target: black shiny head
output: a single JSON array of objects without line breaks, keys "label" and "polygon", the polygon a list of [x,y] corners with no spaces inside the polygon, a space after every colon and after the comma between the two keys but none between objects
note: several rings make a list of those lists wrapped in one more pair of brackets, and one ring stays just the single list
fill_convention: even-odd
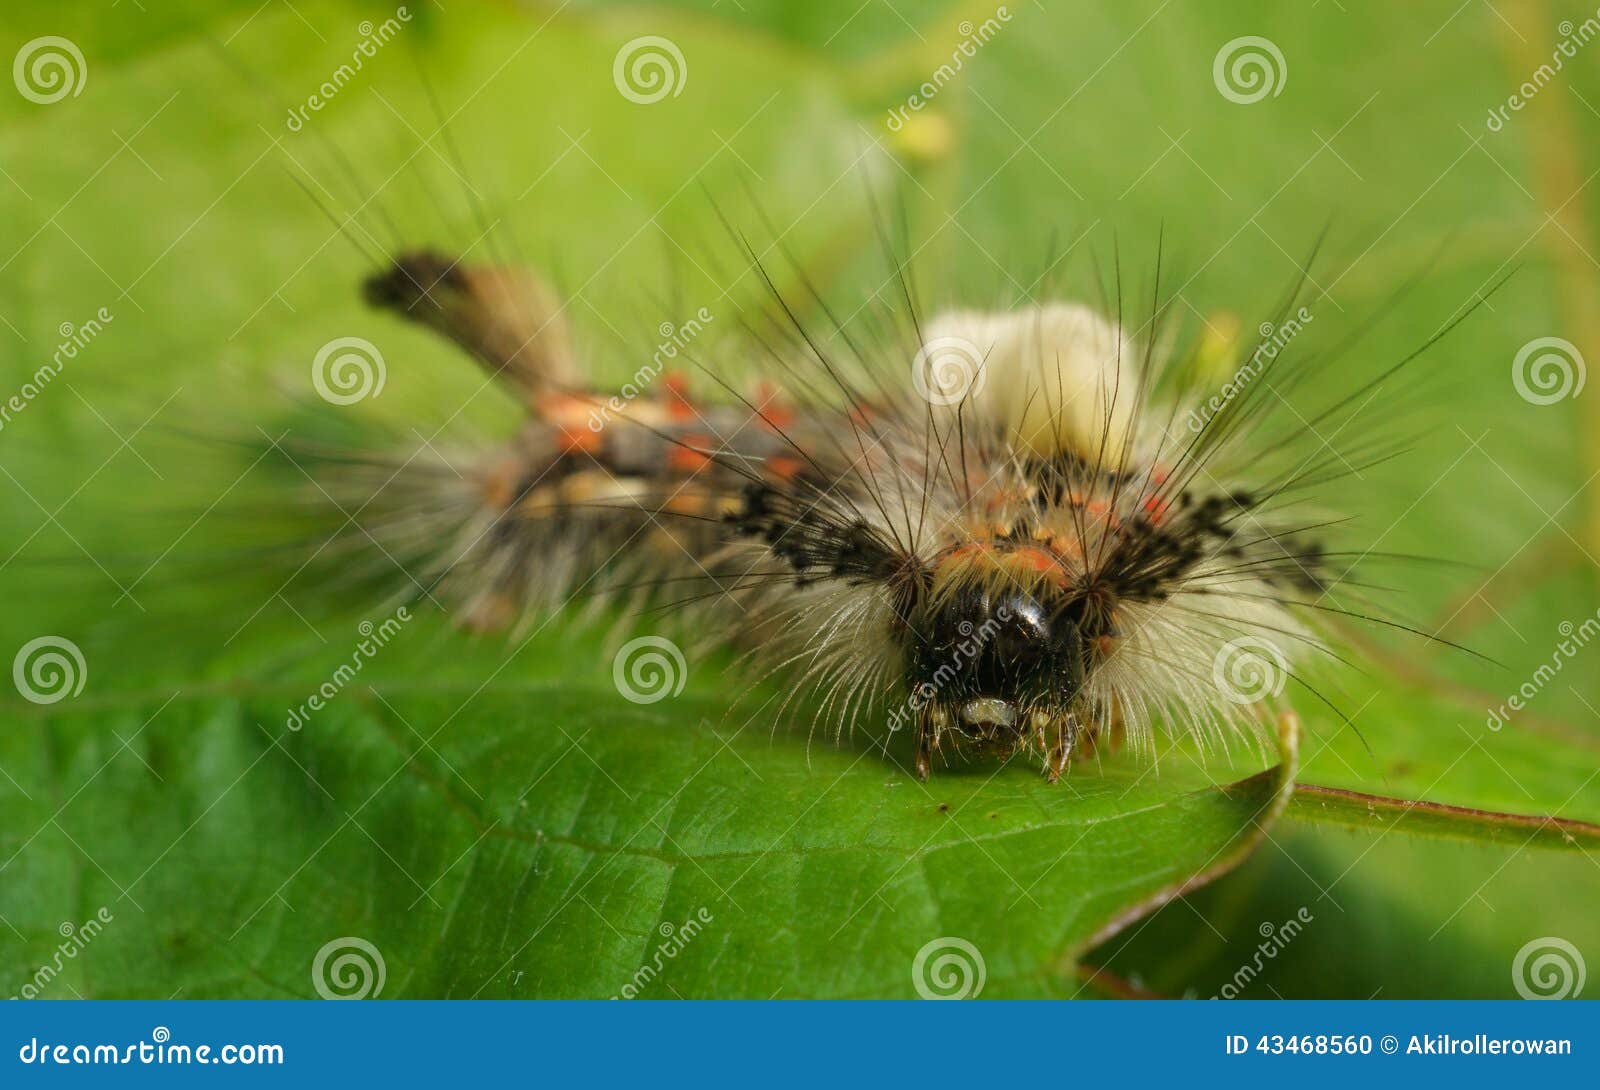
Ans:
[{"label": "black shiny head", "polygon": [[1020,730],[1027,710],[1040,707],[1064,708],[1081,686],[1084,672],[1083,643],[1077,618],[1070,608],[1056,606],[1018,589],[1000,592],[980,585],[958,589],[928,609],[907,662],[907,685],[925,703],[944,710],[951,725],[972,736],[987,736],[1007,728]]}]

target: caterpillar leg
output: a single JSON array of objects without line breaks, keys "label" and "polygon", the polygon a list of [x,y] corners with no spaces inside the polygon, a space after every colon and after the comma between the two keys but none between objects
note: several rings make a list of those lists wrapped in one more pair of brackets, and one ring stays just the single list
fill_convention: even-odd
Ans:
[{"label": "caterpillar leg", "polygon": [[916,716],[917,727],[916,750],[914,771],[917,779],[922,782],[927,782],[931,771],[931,751],[934,744],[935,732],[931,723],[931,717],[925,710]]},{"label": "caterpillar leg", "polygon": [[1072,752],[1079,735],[1079,729],[1076,713],[1068,712],[1054,720],[1054,743],[1050,751],[1048,766],[1046,777],[1048,782],[1053,784],[1058,782],[1069,766]]}]

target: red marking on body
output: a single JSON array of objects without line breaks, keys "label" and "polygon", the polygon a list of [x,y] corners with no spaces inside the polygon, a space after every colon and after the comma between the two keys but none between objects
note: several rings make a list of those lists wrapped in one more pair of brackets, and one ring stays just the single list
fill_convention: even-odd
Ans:
[{"label": "red marking on body", "polygon": [[702,516],[710,512],[710,503],[708,497],[688,490],[683,490],[671,497],[664,506],[663,510],[677,514]]},{"label": "red marking on body", "polygon": [[1068,581],[1067,575],[1059,558],[1046,550],[1029,546],[1022,546],[1011,551],[1009,555],[1020,561],[1029,569],[1044,575],[1059,586],[1065,587]]},{"label": "red marking on body", "polygon": [[1048,580],[1063,588],[1070,583],[1069,575],[1060,557],[1045,549],[1033,546],[998,547],[983,543],[971,543],[954,547],[935,557],[934,564],[936,569],[951,563],[966,560],[975,565],[981,562],[998,569],[1014,566],[1045,576]]},{"label": "red marking on body", "polygon": [[936,567],[947,561],[962,559],[974,559],[990,551],[990,547],[981,543],[971,543],[954,547],[935,558]]},{"label": "red marking on body", "polygon": [[1110,529],[1115,530],[1120,528],[1120,520],[1108,501],[1097,497],[1093,498],[1086,498],[1082,493],[1072,493],[1069,498],[1070,503],[1087,514],[1104,522]]},{"label": "red marking on body", "polygon": [[712,444],[711,436],[691,434],[683,436],[680,442],[684,445],[674,445],[668,453],[668,464],[671,469],[686,473],[692,473],[702,468],[711,461],[710,455],[704,450],[699,448],[709,448]]},{"label": "red marking on body", "polygon": [[772,475],[785,480],[792,480],[798,477],[805,468],[806,464],[801,458],[784,454],[774,454],[765,459],[764,463],[767,469]]},{"label": "red marking on body", "polygon": [[793,408],[779,400],[780,394],[776,386],[769,381],[763,380],[756,385],[754,401],[758,407],[758,414],[765,425],[774,430],[785,428],[791,425],[797,417]]},{"label": "red marking on body", "polygon": [[667,412],[669,419],[676,421],[688,421],[696,419],[698,414],[693,403],[688,396],[688,386],[686,377],[680,372],[670,372],[663,376]]},{"label": "red marking on body", "polygon": [[559,449],[564,454],[579,452],[594,454],[603,449],[601,430],[595,426],[595,420],[603,421],[594,399],[563,393],[553,393],[540,398],[537,404],[537,412],[550,422],[556,432]]},{"label": "red marking on body", "polygon": [[561,425],[559,429],[562,451],[566,453],[579,453],[598,454],[603,448],[603,441],[600,433],[594,432],[585,425],[580,427]]}]

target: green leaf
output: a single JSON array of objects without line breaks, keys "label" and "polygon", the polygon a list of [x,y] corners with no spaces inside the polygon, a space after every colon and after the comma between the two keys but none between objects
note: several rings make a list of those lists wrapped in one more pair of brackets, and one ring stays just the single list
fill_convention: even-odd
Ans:
[{"label": "green leaf", "polygon": [[628,986],[647,996],[912,996],[916,952],[937,938],[960,937],[980,951],[990,995],[1030,993],[1076,950],[1239,861],[1286,802],[1293,763],[1224,788],[1112,761],[1102,773],[1050,788],[1029,768],[956,770],[922,786],[873,749],[806,748],[802,737],[722,720],[721,704],[684,696],[656,707],[632,707],[611,691],[566,684],[453,691],[437,686],[350,688],[296,733],[282,724],[303,690],[224,697],[178,693],[165,700],[23,717],[0,739],[0,761],[17,781],[4,787],[6,873],[0,911],[23,937],[0,968],[0,989],[16,993],[52,955],[62,923],[113,915],[92,952],[59,985],[85,995],[315,995],[311,964],[323,944],[350,935],[374,944],[387,968],[386,996],[613,996]]},{"label": "green leaf", "polygon": [[[1392,834],[1380,828],[1352,830],[1285,819],[1261,850],[1238,870],[1181,903],[1163,910],[1085,957],[1158,995],[1256,999],[1291,998],[1517,998],[1517,955],[1525,948],[1554,952],[1569,968],[1565,995],[1578,983],[1578,963],[1565,951],[1575,949],[1591,968],[1600,942],[1600,923],[1591,907],[1600,892],[1600,869],[1573,852],[1542,850],[1539,840],[1464,843]],[[1520,979],[1529,992],[1548,995],[1561,991],[1561,977],[1553,972],[1542,986],[1529,972]]]}]

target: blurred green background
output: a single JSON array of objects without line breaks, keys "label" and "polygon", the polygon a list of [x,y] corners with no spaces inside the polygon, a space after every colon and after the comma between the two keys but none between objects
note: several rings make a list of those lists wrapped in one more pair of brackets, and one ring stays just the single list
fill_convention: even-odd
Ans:
[{"label": "blurred green background", "polygon": [[[1513,361],[1531,340],[1562,337],[1573,381],[1599,356],[1600,72],[1578,3],[952,2],[414,3],[176,3],[22,2],[0,14],[5,56],[57,35],[82,55],[69,93],[0,84],[0,396],[11,396],[104,308],[112,320],[0,426],[0,646],[8,656],[48,634],[81,649],[82,691],[45,705],[0,692],[0,992],[117,997],[318,995],[317,953],[353,935],[380,952],[383,997],[580,995],[805,996],[916,994],[915,952],[948,935],[981,950],[985,996],[1126,994],[1381,997],[1518,995],[1518,952],[1555,937],[1570,969],[1600,950],[1600,723],[1600,649],[1580,648],[1503,729],[1486,721],[1600,605],[1600,433],[1592,390],[1537,403],[1517,394]],[[1129,291],[1148,295],[1158,239],[1182,337],[1248,331],[1305,274],[1313,352],[1372,327],[1294,406],[1320,404],[1409,354],[1509,275],[1490,299],[1330,444],[1392,436],[1409,449],[1324,497],[1362,548],[1452,558],[1463,566],[1379,566],[1370,595],[1423,631],[1472,646],[1497,666],[1414,637],[1351,628],[1355,669],[1316,673],[1359,732],[1305,695],[1302,783],[1493,813],[1455,816],[1302,791],[1273,825],[1269,783],[1223,790],[1269,763],[1251,752],[1149,768],[1114,758],[1050,792],[1027,767],[974,770],[918,785],[860,740],[839,745],[731,699],[722,658],[696,656],[683,696],[644,708],[617,699],[603,632],[555,622],[516,639],[463,636],[431,613],[418,618],[309,729],[287,731],[284,714],[349,656],[372,605],[298,585],[272,548],[300,532],[285,473],[249,445],[293,427],[318,347],[341,335],[371,339],[388,361],[384,392],[348,412],[439,445],[513,426],[511,407],[455,352],[359,302],[368,251],[424,244],[549,270],[597,374],[630,375],[658,329],[703,305],[730,317],[763,296],[720,216],[750,237],[785,290],[804,297],[788,254],[846,311],[896,293],[870,221],[874,206],[902,216],[924,306],[1095,294],[1118,259]],[[617,57],[644,35],[666,38],[683,58],[659,102],[618,88]],[[1265,94],[1218,85],[1217,57],[1246,35],[1267,39],[1281,57]],[[389,20],[396,29],[322,109],[287,118]],[[888,120],[958,55],[961,69],[900,126]],[[737,321],[717,322],[705,350],[738,363]],[[59,952],[103,909],[113,921],[65,960]],[[1238,870],[1188,891],[1189,879],[1238,859]],[[1312,918],[1263,960],[1266,937]],[[1490,123],[1526,81],[1536,92]],[[1493,816],[1557,816],[1565,827]],[[702,908],[713,921],[677,942]]]}]

